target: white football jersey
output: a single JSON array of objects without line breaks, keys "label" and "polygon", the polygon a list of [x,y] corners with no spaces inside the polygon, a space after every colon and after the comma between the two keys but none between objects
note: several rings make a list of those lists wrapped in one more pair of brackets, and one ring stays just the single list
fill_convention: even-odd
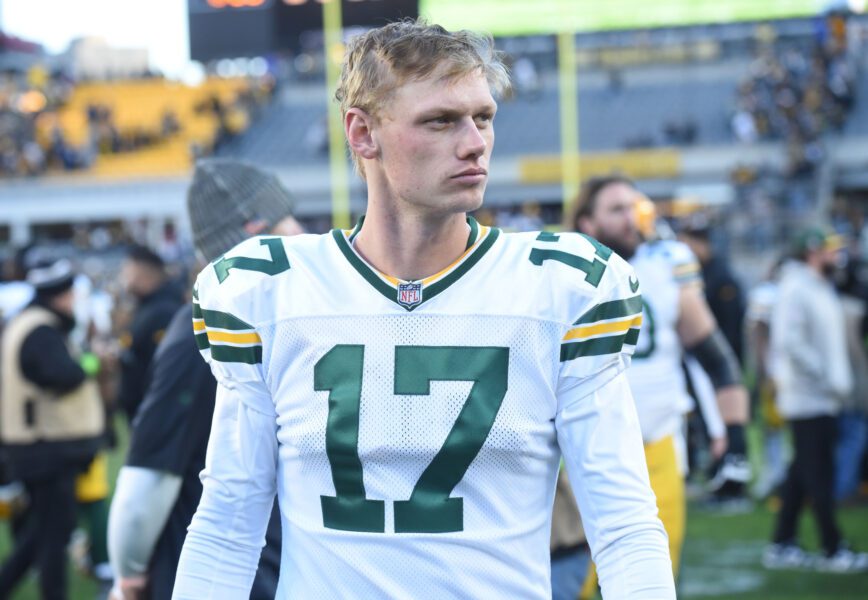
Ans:
[{"label": "white football jersey", "polygon": [[644,439],[648,444],[680,431],[684,414],[691,410],[693,403],[687,391],[684,372],[681,365],[683,351],[676,328],[679,315],[679,294],[682,286],[702,284],[700,267],[692,251],[683,243],[672,240],[657,240],[641,244],[630,261],[642,285],[643,322],[628,377],[635,400]]},{"label": "white football jersey", "polygon": [[[261,439],[245,440],[212,432],[203,499],[190,531],[216,531],[257,519],[258,528],[268,500],[269,482],[244,483],[251,489],[241,501],[227,490],[254,473],[268,479],[272,467],[282,516],[283,544],[279,598],[550,598],[549,543],[551,510],[560,455],[557,419],[617,376],[628,364],[642,321],[638,283],[629,265],[602,245],[579,234],[506,234],[470,220],[468,247],[459,260],[439,274],[417,282],[402,282],[377,271],[353,249],[354,230],[287,238],[259,237],[246,241],[205,269],[198,279],[193,307],[198,344],[220,383],[214,428],[219,430],[240,413],[221,406],[220,395],[241,389],[255,419],[264,414],[276,436],[273,467]],[[617,539],[599,539],[620,502],[654,521],[653,496],[645,503],[640,440],[636,428],[637,456],[608,452],[596,461],[616,471],[625,461],[638,475],[616,480],[611,494],[603,476],[595,486],[615,499],[594,509],[588,538],[602,548]],[[204,510],[218,502],[238,508],[236,516],[212,520]],[[613,431],[600,445],[631,445],[630,431]],[[195,560],[182,558],[181,576]],[[232,533],[241,545],[249,538]],[[196,589],[187,579],[183,589]]]}]

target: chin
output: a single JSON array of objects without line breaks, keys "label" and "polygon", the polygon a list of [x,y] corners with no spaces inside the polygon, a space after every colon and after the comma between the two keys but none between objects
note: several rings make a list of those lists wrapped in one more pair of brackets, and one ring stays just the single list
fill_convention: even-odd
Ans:
[{"label": "chin", "polygon": [[452,212],[472,212],[479,209],[483,205],[485,188],[484,186],[477,189],[468,190],[461,194],[457,195],[450,204],[454,204],[455,208]]}]

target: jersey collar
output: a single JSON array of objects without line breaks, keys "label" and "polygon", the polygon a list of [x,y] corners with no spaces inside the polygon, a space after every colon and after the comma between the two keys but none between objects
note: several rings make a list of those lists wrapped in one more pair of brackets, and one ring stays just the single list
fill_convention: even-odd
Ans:
[{"label": "jersey collar", "polygon": [[424,279],[415,281],[404,281],[380,272],[361,257],[352,246],[352,242],[361,229],[364,220],[363,216],[353,230],[334,229],[332,234],[340,250],[354,269],[378,291],[390,300],[410,311],[442,292],[465,274],[483,257],[495,242],[500,233],[498,228],[479,226],[476,220],[471,217],[466,218],[470,231],[465,251],[456,261],[438,273]]}]

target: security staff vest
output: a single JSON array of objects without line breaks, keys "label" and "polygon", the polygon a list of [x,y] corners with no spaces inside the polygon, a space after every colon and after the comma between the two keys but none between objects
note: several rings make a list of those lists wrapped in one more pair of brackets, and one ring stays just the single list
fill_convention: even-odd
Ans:
[{"label": "security staff vest", "polygon": [[74,441],[99,436],[104,430],[104,411],[96,383],[91,379],[87,379],[72,392],[61,394],[39,387],[25,378],[21,370],[20,357],[24,341],[36,328],[45,325],[59,328],[59,319],[49,311],[36,306],[31,306],[12,319],[4,328],[0,358],[0,433],[0,442],[9,445],[27,445],[42,441],[49,442]]}]

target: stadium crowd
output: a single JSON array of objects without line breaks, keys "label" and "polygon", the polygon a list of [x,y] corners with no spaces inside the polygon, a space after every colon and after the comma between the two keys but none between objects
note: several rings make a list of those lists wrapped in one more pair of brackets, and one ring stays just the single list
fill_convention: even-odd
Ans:
[{"label": "stadium crowd", "polygon": [[[172,107],[166,106],[157,120],[132,126],[118,124],[115,114],[118,108],[113,99],[89,101],[71,117],[76,121],[83,121],[86,133],[82,141],[73,141],[64,123],[69,121],[67,108],[79,84],[61,72],[49,72],[41,66],[35,66],[26,73],[12,71],[0,75],[0,177],[37,176],[50,172],[86,170],[102,155],[129,154],[164,144],[184,133],[185,122]],[[190,144],[189,153],[195,159],[217,152],[244,131],[270,101],[274,88],[271,78],[253,78],[229,100],[214,93],[190,108],[195,114],[205,118],[211,124],[212,134],[208,137]],[[112,86],[111,82],[104,84],[108,93]],[[157,82],[163,79],[151,76],[150,80]]]}]

